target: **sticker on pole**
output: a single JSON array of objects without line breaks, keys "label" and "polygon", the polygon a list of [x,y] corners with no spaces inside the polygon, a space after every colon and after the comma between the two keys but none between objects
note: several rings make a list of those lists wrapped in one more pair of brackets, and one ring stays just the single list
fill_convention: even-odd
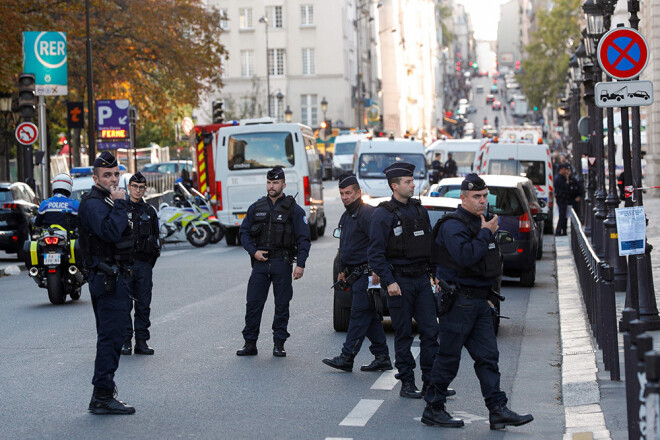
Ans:
[{"label": "sticker on pole", "polygon": [[621,80],[628,80],[640,75],[645,68],[649,60],[649,51],[647,43],[643,36],[635,29],[623,27],[618,27],[606,33],[600,40],[597,51],[597,56],[599,64],[606,73],[613,78]]},{"label": "sticker on pole", "polygon": [[34,144],[37,138],[38,134],[38,130],[37,126],[33,123],[29,122],[23,122],[16,127],[15,135],[18,142],[24,145],[30,145]]},{"label": "sticker on pole", "polygon": [[615,214],[617,227],[619,255],[623,256],[641,254],[645,254],[646,222],[644,209],[643,205],[638,207],[615,208]]}]

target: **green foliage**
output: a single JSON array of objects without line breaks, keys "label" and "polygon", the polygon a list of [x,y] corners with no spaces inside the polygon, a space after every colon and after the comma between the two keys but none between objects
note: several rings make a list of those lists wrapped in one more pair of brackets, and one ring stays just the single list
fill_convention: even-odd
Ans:
[{"label": "green foliage", "polygon": [[451,7],[438,4],[437,7],[441,18],[442,38],[442,44],[445,46],[449,46],[453,42],[455,38],[455,34],[451,31],[445,21],[448,18],[452,16],[452,12]]},{"label": "green foliage", "polygon": [[570,55],[580,38],[580,31],[578,19],[581,14],[580,0],[556,0],[551,11],[541,10],[537,13],[538,30],[532,34],[531,43],[525,47],[528,57],[522,63],[523,72],[520,81],[522,88],[531,106],[543,108],[548,104],[557,107],[556,97],[564,88]]}]

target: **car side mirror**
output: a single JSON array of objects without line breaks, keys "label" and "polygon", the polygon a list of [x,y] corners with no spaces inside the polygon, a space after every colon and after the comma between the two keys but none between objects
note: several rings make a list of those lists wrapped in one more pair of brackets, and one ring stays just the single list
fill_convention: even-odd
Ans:
[{"label": "car side mirror", "polygon": [[339,239],[341,235],[341,229],[339,228],[335,228],[333,231],[333,237]]},{"label": "car side mirror", "polygon": [[548,214],[546,213],[538,213],[534,215],[535,220],[538,221],[547,221],[548,219]]},{"label": "car side mirror", "polygon": [[514,238],[513,234],[507,231],[498,231],[496,234],[496,242],[501,245],[510,243],[514,242]]}]

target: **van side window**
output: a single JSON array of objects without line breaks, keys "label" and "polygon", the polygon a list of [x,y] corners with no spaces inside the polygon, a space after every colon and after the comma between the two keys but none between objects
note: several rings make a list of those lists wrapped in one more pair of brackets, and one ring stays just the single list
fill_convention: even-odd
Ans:
[{"label": "van side window", "polygon": [[310,178],[311,182],[316,183],[321,183],[322,179],[321,170],[321,165],[318,151],[315,144],[315,140],[311,137],[303,136],[305,147],[306,155],[309,167]]},{"label": "van side window", "polygon": [[230,170],[270,168],[278,165],[287,168],[295,165],[294,146],[293,138],[291,132],[261,132],[240,134],[235,134],[229,137],[228,148],[228,166]]}]

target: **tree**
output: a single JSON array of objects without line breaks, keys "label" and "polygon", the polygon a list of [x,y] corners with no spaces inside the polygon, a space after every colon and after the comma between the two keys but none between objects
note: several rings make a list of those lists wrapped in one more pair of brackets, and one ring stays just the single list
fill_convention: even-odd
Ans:
[{"label": "tree", "polygon": [[443,46],[449,46],[453,42],[455,38],[455,34],[450,30],[448,24],[447,26],[446,20],[452,16],[452,12],[451,7],[439,4],[437,6],[439,14],[441,19],[440,22],[442,34],[442,42]]},{"label": "tree", "polygon": [[[172,121],[178,110],[184,106],[198,107],[200,95],[221,86],[221,58],[228,56],[221,42],[221,13],[201,0],[90,0],[90,33],[92,44],[94,91],[95,99],[128,99],[139,109],[138,131],[148,125],[160,126],[164,137],[174,138]],[[0,43],[0,91],[13,92],[16,88],[16,78],[22,67],[21,32],[26,31],[65,31],[67,35],[68,79],[69,96],[47,98],[50,111],[49,127],[66,127],[65,100],[86,101],[86,67],[85,0],[3,0],[0,4],[0,26],[3,30],[3,37]]]},{"label": "tree", "polygon": [[570,55],[580,37],[578,19],[581,14],[580,0],[556,0],[551,10],[540,10],[537,14],[538,30],[532,34],[531,43],[525,47],[529,57],[522,61],[521,87],[531,106],[542,108],[549,102],[553,107],[557,105],[556,96],[565,88],[565,81]]}]

